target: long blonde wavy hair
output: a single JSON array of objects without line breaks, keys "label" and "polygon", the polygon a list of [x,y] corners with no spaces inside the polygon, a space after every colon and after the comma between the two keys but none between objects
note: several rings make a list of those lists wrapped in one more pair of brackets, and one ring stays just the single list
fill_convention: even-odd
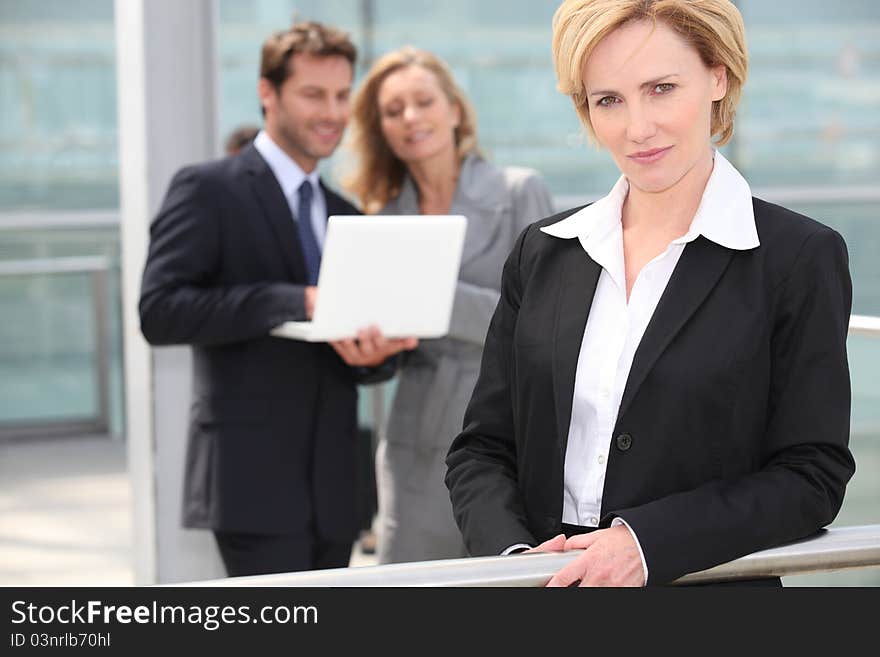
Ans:
[{"label": "long blonde wavy hair", "polygon": [[472,106],[456,83],[448,66],[435,54],[410,46],[406,46],[383,55],[372,67],[354,98],[348,150],[354,154],[357,163],[353,172],[343,178],[343,187],[359,199],[365,212],[376,213],[392,199],[399,195],[407,167],[393,152],[388,145],[382,132],[378,96],[382,83],[391,74],[406,67],[419,66],[433,73],[450,102],[460,107],[461,119],[453,134],[459,159],[478,149],[476,129],[476,115]]}]

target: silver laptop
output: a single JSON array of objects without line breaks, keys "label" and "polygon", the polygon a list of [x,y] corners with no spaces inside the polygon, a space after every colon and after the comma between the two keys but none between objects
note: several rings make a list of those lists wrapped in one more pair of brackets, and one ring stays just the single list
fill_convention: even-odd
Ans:
[{"label": "silver laptop", "polygon": [[358,330],[375,324],[386,337],[436,338],[444,336],[448,331],[466,229],[466,219],[463,215],[355,216],[329,216],[318,281],[318,294],[312,321],[283,323],[270,332],[275,336],[314,342],[320,342],[355,337]]}]

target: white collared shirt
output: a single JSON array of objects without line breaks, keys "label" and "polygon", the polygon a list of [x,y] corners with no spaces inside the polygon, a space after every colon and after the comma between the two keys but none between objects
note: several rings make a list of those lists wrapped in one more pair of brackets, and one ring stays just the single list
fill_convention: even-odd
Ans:
[{"label": "white collared shirt", "polygon": [[254,146],[269,166],[279,183],[290,208],[292,216],[297,218],[299,201],[299,188],[303,181],[308,179],[312,186],[313,192],[311,206],[311,225],[319,246],[322,250],[326,231],[327,215],[326,202],[317,169],[308,174],[273,141],[265,131],[261,130],[254,140]]},{"label": "white collared shirt", "polygon": [[613,431],[635,353],[656,307],[687,244],[701,236],[729,249],[748,250],[759,246],[749,185],[723,156],[716,151],[713,170],[705,188],[701,202],[687,233],[671,242],[665,251],[646,264],[639,273],[627,303],[621,217],[621,210],[629,189],[628,181],[622,176],[608,195],[557,223],[540,229],[546,234],[560,238],[578,238],[585,251],[602,268],[590,310],[578,358],[564,469],[563,508],[562,523],[595,527],[600,520],[605,477]]}]

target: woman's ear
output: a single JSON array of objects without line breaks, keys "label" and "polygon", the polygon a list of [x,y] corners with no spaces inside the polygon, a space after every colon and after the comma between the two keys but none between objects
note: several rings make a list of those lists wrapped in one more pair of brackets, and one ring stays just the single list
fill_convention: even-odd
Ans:
[{"label": "woman's ear", "polygon": [[460,126],[462,118],[462,110],[461,106],[459,102],[454,102],[452,105],[452,125],[453,129],[457,129]]},{"label": "woman's ear", "polygon": [[723,65],[719,65],[711,68],[712,82],[713,86],[712,93],[712,101],[718,101],[722,99],[726,96],[728,86],[727,71],[727,67]]}]

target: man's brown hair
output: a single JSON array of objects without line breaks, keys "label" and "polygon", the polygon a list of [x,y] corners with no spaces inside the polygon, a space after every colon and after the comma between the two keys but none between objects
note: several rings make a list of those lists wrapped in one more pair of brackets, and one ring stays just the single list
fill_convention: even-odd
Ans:
[{"label": "man's brown hair", "polygon": [[336,28],[313,21],[295,22],[288,30],[274,33],[263,43],[260,70],[260,76],[268,80],[278,90],[289,76],[293,73],[291,62],[293,55],[302,53],[318,56],[341,56],[347,59],[354,68],[357,51],[348,34]]}]

